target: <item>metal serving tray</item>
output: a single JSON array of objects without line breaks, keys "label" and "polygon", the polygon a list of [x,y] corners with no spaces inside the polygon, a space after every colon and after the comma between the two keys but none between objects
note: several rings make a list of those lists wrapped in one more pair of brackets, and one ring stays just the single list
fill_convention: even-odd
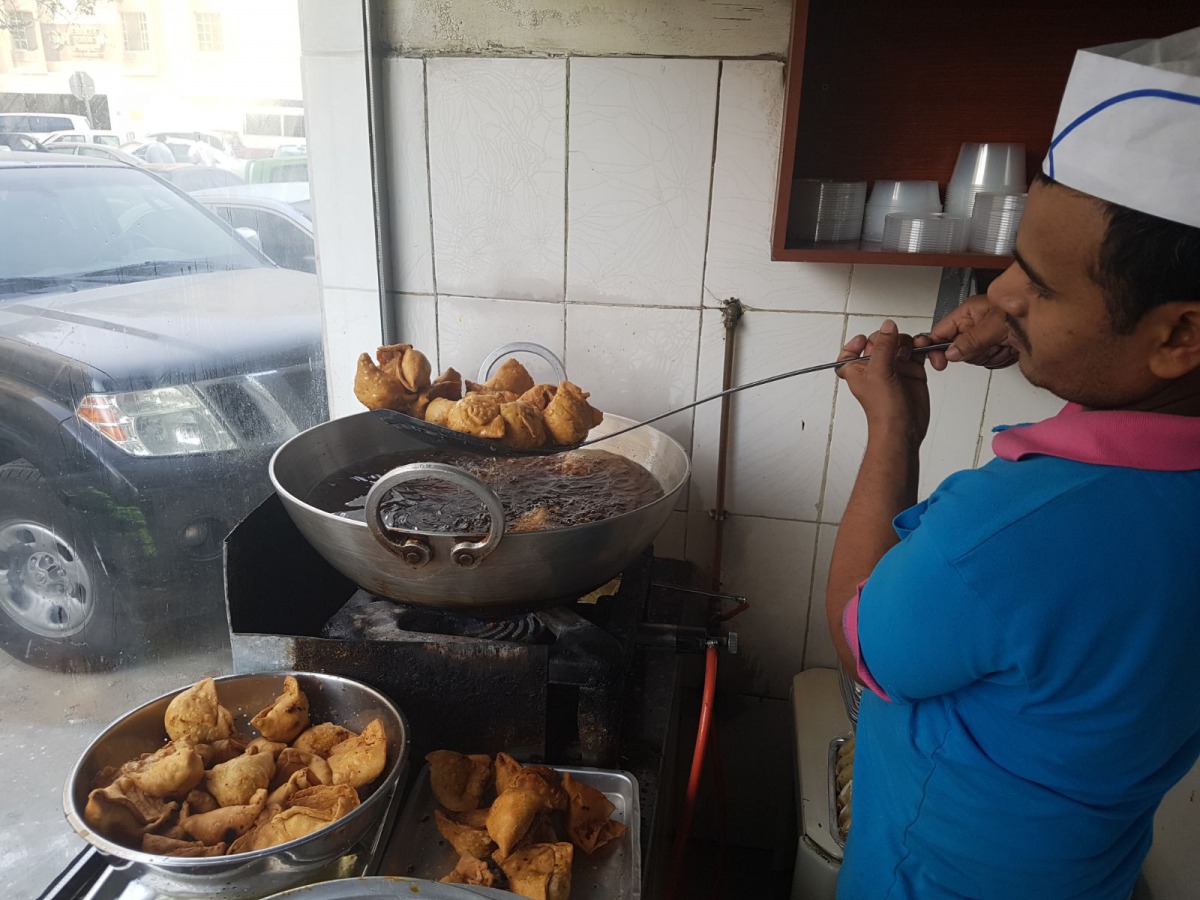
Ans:
[{"label": "metal serving tray", "polygon": [[[641,857],[639,792],[636,778],[623,771],[589,768],[553,767],[556,771],[566,774],[601,791],[616,807],[612,818],[629,826],[625,834],[590,855],[576,851],[572,873],[572,900],[638,900],[641,896]],[[380,874],[436,880],[454,869],[458,856],[436,829],[433,812],[439,808],[430,786],[429,767],[425,766],[420,772],[390,838],[379,868]]]}]

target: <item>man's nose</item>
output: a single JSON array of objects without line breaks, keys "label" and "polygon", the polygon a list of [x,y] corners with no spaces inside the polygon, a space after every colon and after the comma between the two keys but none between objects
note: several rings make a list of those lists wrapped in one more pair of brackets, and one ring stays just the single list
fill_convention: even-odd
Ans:
[{"label": "man's nose", "polygon": [[1023,287],[1028,280],[1018,264],[1014,262],[998,277],[990,285],[987,292],[989,302],[1011,317],[1018,318],[1026,314],[1027,308]]}]

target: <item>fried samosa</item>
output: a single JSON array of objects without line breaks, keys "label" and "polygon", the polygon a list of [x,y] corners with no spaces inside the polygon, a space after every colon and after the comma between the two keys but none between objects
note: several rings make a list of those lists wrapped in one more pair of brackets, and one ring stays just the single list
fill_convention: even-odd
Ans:
[{"label": "fried samosa", "polygon": [[573,859],[573,848],[571,844],[562,842],[543,844],[536,844],[525,847],[500,860],[499,865],[509,880],[509,890],[531,900],[568,900],[571,888],[571,867]]},{"label": "fried samosa", "polygon": [[565,445],[576,443],[585,439],[591,428],[601,424],[604,415],[588,403],[589,393],[583,391],[569,381],[563,381],[546,407],[543,414],[546,430],[556,444]]},{"label": "fried samosa", "polygon": [[174,697],[168,705],[164,718],[164,726],[171,741],[187,741],[193,744],[204,744],[232,737],[234,733],[232,714],[220,704],[213,678],[206,678]]},{"label": "fried samosa", "polygon": [[435,797],[442,806],[454,812],[461,812],[477,809],[491,780],[492,764],[490,757],[481,754],[465,755],[449,750],[438,750],[426,755],[425,759],[430,765],[430,783]]},{"label": "fried samosa", "polygon": [[356,397],[368,410],[387,409],[407,409],[416,398],[416,394],[407,390],[400,381],[381,370],[367,353],[361,353],[358,359],[353,389]]},{"label": "fried samosa", "polygon": [[361,734],[353,736],[334,745],[329,752],[327,762],[332,772],[332,783],[336,785],[349,785],[352,789],[368,785],[382,773],[386,763],[387,751],[387,737],[382,719],[376,718],[365,727]]},{"label": "fried samosa", "polygon": [[557,391],[557,386],[550,384],[537,384],[523,393],[519,399],[532,405],[540,411],[544,411],[554,397]]},{"label": "fried samosa", "polygon": [[355,735],[353,731],[332,723],[322,723],[310,727],[292,742],[292,748],[314,754],[324,758],[335,745]]},{"label": "fried samosa", "polygon": [[197,789],[189,792],[186,797],[184,803],[188,814],[196,814],[205,812],[209,812],[219,807],[217,800],[210,793]]},{"label": "fried samosa", "polygon": [[526,368],[516,358],[509,358],[504,361],[491,379],[481,384],[476,382],[466,381],[467,390],[485,393],[508,392],[519,396],[533,387],[535,383]]},{"label": "fried samosa", "polygon": [[193,745],[185,741],[177,742],[172,741],[155,753],[146,755],[121,767],[118,774],[128,776],[142,791],[151,796],[161,798],[183,798],[204,779],[204,762]]},{"label": "fried samosa", "polygon": [[589,855],[600,847],[623,834],[627,829],[626,825],[610,819],[616,807],[600,791],[573,778],[568,773],[563,775],[562,784],[569,800],[568,817],[568,832],[571,842]]},{"label": "fried samosa", "polygon": [[273,705],[261,711],[251,719],[251,725],[255,727],[263,737],[273,742],[290,743],[309,726],[309,703],[296,678],[288,674],[284,680],[284,690],[276,699]]},{"label": "fried samosa", "polygon": [[272,789],[277,787],[290,778],[296,772],[302,769],[309,769],[314,782],[322,784],[334,784],[333,770],[327,760],[316,754],[290,747],[281,751],[276,762],[276,772],[271,785]]},{"label": "fried samosa", "polygon": [[487,831],[497,846],[496,857],[501,859],[511,853],[516,845],[525,837],[538,813],[547,810],[546,802],[542,796],[535,792],[523,790],[515,790],[510,786],[508,790],[498,796],[490,808],[487,819]]},{"label": "fried samosa", "polygon": [[569,805],[568,798],[562,786],[557,772],[547,766],[527,766],[513,776],[507,784],[507,791],[528,791],[540,797],[547,811],[567,811]]},{"label": "fried samosa", "polygon": [[482,438],[495,439],[503,438],[505,434],[505,421],[501,414],[501,401],[494,395],[482,393],[469,393],[452,407],[447,414],[445,426],[456,431]]},{"label": "fried samosa", "polygon": [[486,827],[469,825],[462,821],[447,815],[438,810],[435,814],[435,822],[438,831],[454,848],[459,854],[481,859],[489,857],[498,847],[485,828]]},{"label": "fried samosa", "polygon": [[248,752],[227,762],[215,766],[206,773],[204,789],[213,796],[222,807],[239,806],[248,804],[257,791],[266,789],[270,784],[276,769],[275,758],[268,752]]},{"label": "fried samosa", "polygon": [[252,827],[265,807],[267,794],[266,789],[261,789],[253,795],[249,804],[219,808],[208,812],[181,816],[179,823],[184,830],[195,839],[211,846],[223,842],[229,843],[234,841]]},{"label": "fried samosa", "polygon": [[399,383],[407,393],[416,394],[428,390],[431,386],[432,366],[426,356],[409,344],[378,346],[376,353],[379,370]]},{"label": "fried samosa", "polygon": [[228,846],[222,842],[210,846],[198,841],[181,840],[152,834],[145,834],[142,839],[141,851],[147,853],[177,857],[210,857],[224,855]]},{"label": "fried samosa", "polygon": [[327,814],[334,820],[342,817],[360,805],[360,801],[357,791],[351,786],[343,784],[318,785],[300,790],[288,802],[287,809],[304,808],[314,813]]},{"label": "fried samosa", "polygon": [[286,781],[270,790],[267,800],[267,806],[286,807],[295,794],[305,789],[316,786],[320,783],[307,767],[294,771]]},{"label": "fried samosa", "polygon": [[507,884],[507,879],[503,872],[493,860],[477,858],[463,853],[459,859],[454,869],[447,875],[438,880],[442,883],[453,884],[465,884],[489,887],[504,888]]},{"label": "fried samosa", "polygon": [[505,752],[498,752],[494,760],[495,780],[495,786],[497,794],[504,793],[511,779],[523,769],[523,765]]},{"label": "fried samosa", "polygon": [[456,402],[448,399],[436,398],[430,401],[425,411],[424,418],[426,422],[444,427],[448,427],[448,421],[449,415],[456,405]]},{"label": "fried samosa", "polygon": [[84,811],[84,819],[92,828],[108,837],[136,846],[142,836],[163,824],[178,806],[177,802],[168,802],[145,793],[127,776],[120,776],[107,787],[90,791]]},{"label": "fried samosa", "polygon": [[504,434],[501,441],[504,445],[519,449],[529,449],[545,446],[547,436],[542,413],[531,404],[517,400],[512,402],[501,403],[500,415],[504,423]]}]

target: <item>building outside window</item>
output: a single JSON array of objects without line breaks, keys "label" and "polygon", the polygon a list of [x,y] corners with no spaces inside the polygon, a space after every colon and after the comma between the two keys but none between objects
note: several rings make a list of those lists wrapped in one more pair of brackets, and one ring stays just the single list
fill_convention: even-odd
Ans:
[{"label": "building outside window", "polygon": [[25,13],[18,13],[14,16],[15,22],[10,31],[13,49],[21,51],[33,51],[38,49],[37,34],[37,28],[31,14]]},{"label": "building outside window", "polygon": [[148,18],[146,12],[125,12],[121,14],[124,45],[125,51],[138,52],[144,52],[150,49]]},{"label": "building outside window", "polygon": [[221,17],[219,13],[204,12],[195,14],[197,47],[200,52],[220,52],[224,51]]}]

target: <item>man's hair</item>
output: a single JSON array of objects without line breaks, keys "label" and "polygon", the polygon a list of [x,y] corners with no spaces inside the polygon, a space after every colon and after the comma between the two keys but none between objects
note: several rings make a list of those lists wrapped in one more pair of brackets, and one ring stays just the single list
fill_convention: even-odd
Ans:
[{"label": "man's hair", "polygon": [[[1104,208],[1108,222],[1097,260],[1090,273],[1093,280],[1103,291],[1114,332],[1129,335],[1147,312],[1163,304],[1179,301],[1200,301],[1200,228],[1174,222],[1099,199]],[[1045,185],[1061,185],[1039,171],[1036,180]]]}]

